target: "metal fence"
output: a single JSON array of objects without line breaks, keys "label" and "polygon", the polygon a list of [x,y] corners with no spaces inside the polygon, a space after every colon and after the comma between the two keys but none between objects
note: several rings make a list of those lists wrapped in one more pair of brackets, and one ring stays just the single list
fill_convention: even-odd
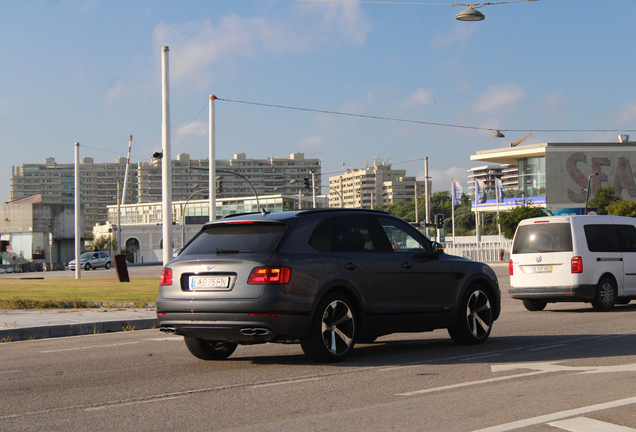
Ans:
[{"label": "metal fence", "polygon": [[446,254],[461,256],[476,261],[488,262],[499,261],[508,261],[510,258],[510,253],[512,249],[512,240],[503,239],[502,241],[477,242],[469,243],[450,243],[444,242],[443,244]]}]

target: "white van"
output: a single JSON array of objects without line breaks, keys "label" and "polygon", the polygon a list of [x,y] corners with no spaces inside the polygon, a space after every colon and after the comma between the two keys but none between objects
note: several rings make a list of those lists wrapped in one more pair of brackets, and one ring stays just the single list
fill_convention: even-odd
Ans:
[{"label": "white van", "polygon": [[542,311],[549,302],[590,302],[597,311],[609,311],[616,304],[626,304],[636,297],[636,219],[628,217],[604,216],[588,216],[556,216],[533,218],[521,221],[515,233],[509,268],[511,286],[509,293],[512,298],[523,300],[524,306],[531,311]]}]

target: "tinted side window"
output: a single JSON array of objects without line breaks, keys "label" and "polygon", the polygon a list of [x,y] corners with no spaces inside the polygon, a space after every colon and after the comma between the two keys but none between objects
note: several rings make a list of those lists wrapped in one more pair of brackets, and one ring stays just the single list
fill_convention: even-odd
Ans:
[{"label": "tinted side window", "polygon": [[615,225],[585,225],[584,230],[589,251],[592,252],[618,252],[619,249],[615,232]]},{"label": "tinted side window", "polygon": [[623,252],[636,252],[636,227],[629,225],[615,225],[617,236],[619,243],[620,250]]},{"label": "tinted side window", "polygon": [[378,235],[376,227],[371,217],[346,217],[334,219],[335,227],[334,250],[353,251],[374,251],[383,250],[382,246],[381,239]]},{"label": "tinted side window", "polygon": [[326,252],[332,249],[333,236],[334,224],[334,220],[332,219],[323,222],[316,228],[309,241],[309,245],[320,251]]},{"label": "tinted side window", "polygon": [[537,223],[528,225],[519,225],[513,245],[513,254],[527,253],[568,252],[573,250],[571,232],[569,223]]}]

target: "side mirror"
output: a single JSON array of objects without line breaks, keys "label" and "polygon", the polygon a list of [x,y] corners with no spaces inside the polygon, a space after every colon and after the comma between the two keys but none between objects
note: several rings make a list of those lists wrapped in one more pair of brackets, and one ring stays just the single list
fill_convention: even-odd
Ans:
[{"label": "side mirror", "polygon": [[438,242],[432,242],[433,252],[439,255],[443,253],[444,253],[444,247]]}]

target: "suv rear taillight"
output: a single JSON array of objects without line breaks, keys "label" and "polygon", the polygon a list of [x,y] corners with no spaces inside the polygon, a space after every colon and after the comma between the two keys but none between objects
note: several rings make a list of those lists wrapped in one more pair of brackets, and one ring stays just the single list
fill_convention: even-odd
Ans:
[{"label": "suv rear taillight", "polygon": [[166,285],[172,285],[173,283],[173,279],[172,270],[169,268],[164,268],[162,271],[160,278],[160,284],[161,286]]},{"label": "suv rear taillight", "polygon": [[511,258],[509,261],[509,275],[512,276],[514,272],[513,269],[513,261]]},{"label": "suv rear taillight", "polygon": [[291,268],[287,267],[259,267],[253,269],[248,279],[248,284],[285,284],[289,283],[291,276]]},{"label": "suv rear taillight", "polygon": [[572,274],[577,273],[582,273],[583,271],[582,257],[573,257],[571,261],[571,272]]}]

